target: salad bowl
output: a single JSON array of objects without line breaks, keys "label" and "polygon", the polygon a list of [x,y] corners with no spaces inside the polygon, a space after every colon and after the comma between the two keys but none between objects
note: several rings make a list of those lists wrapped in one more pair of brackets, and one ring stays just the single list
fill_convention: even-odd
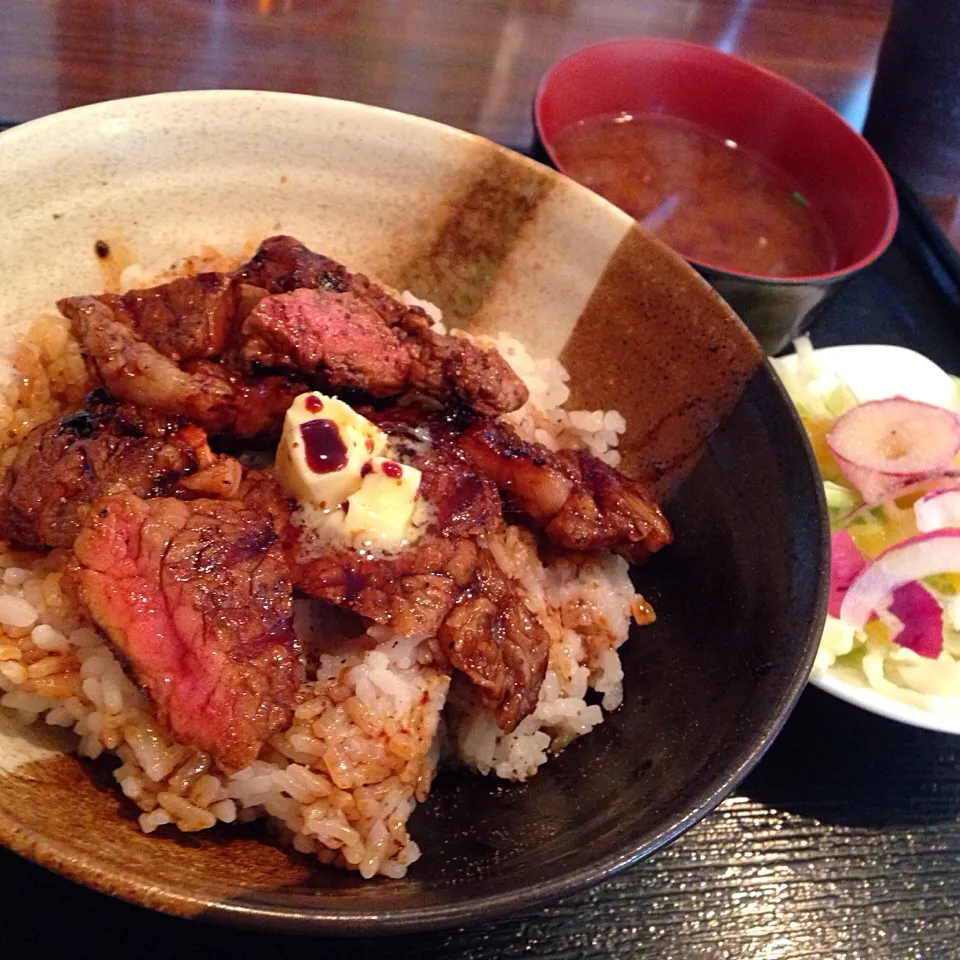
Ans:
[{"label": "salad bowl", "polygon": [[[802,413],[815,419],[816,412],[839,415],[853,403],[872,405],[898,398],[922,405],[920,410],[934,408],[955,415],[960,411],[960,394],[956,380],[925,356],[907,348],[882,344],[847,345],[812,350],[801,342],[799,352],[773,361]],[[829,617],[823,641],[811,677],[812,684],[851,704],[896,721],[941,732],[960,734],[960,687],[951,647],[936,658],[918,656],[911,650],[891,646],[888,656],[895,670],[902,663],[918,677],[915,688],[886,682],[881,674],[868,675],[847,653],[835,654],[845,646],[839,626]],[[957,521],[952,516],[937,520],[937,529],[922,535],[913,516],[925,502],[955,499],[952,465],[945,476],[926,484],[934,489],[917,501],[908,489],[907,499],[915,501],[906,512],[892,503],[899,522],[907,524],[900,536],[891,536],[880,556],[893,556],[901,543],[921,542],[926,535],[937,549],[937,533],[949,533]],[[939,595],[943,609],[931,630],[943,634],[948,649],[954,632],[952,595]],[[857,512],[836,500],[830,514],[835,531],[857,521]],[[834,578],[843,559],[834,548]],[[880,503],[873,511],[883,517],[884,505]],[[950,526],[939,527],[949,519]]]}]

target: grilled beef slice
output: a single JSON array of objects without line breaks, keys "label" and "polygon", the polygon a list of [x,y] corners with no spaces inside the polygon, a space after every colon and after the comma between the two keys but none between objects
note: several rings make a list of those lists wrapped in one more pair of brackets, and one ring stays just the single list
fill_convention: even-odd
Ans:
[{"label": "grilled beef slice", "polygon": [[[311,530],[293,525],[288,532],[288,552],[298,587],[312,595],[392,627],[396,632],[410,635],[434,633],[462,590],[471,582],[477,558],[476,537],[502,526],[500,499],[495,487],[479,478],[455,451],[438,442],[404,459],[422,472],[420,495],[430,506],[433,517],[426,531],[409,546],[393,554],[371,556],[341,545],[316,545]],[[381,418],[380,427],[398,429]]]},{"label": "grilled beef slice", "polygon": [[478,703],[492,711],[501,730],[508,732],[535,709],[548,662],[549,638],[544,628],[529,611],[515,583],[502,572],[489,551],[480,550],[471,581],[461,593],[439,630],[435,642],[437,651],[472,682]]},{"label": "grilled beef slice", "polygon": [[[172,360],[217,358],[223,353],[233,326],[239,302],[239,286],[230,276],[210,272],[177,279],[152,288],[133,290],[121,295],[101,294],[94,298],[109,308],[116,319],[137,333],[138,337]],[[79,297],[61,301],[64,306],[75,302],[79,308],[87,298]]]},{"label": "grilled beef slice", "polygon": [[382,411],[363,411],[392,436],[404,459],[422,471],[420,495],[430,506],[433,517],[426,531],[408,546],[393,555],[369,556],[336,545],[318,549],[309,532],[293,525],[289,528],[288,556],[298,586],[306,592],[381,623],[404,635],[436,635],[435,650],[441,662],[448,662],[472,681],[479,703],[492,710],[502,730],[509,731],[535,707],[546,668],[549,643],[545,631],[526,608],[515,583],[503,575],[480,539],[503,528],[500,498],[495,485],[475,471],[458,446],[459,437],[444,418],[413,406]]},{"label": "grilled beef slice", "polygon": [[88,614],[125,656],[137,681],[148,691],[160,718],[180,741],[210,754],[225,771],[235,771],[253,762],[268,737],[287,723],[303,675],[293,628],[292,590],[283,553],[270,517],[246,507],[241,501],[157,499],[147,501],[123,492],[102,498],[93,503],[74,546],[74,559],[67,564],[66,582]]},{"label": "grilled beef slice", "polygon": [[465,338],[436,334],[423,310],[403,305],[364,277],[308,249],[289,236],[266,239],[254,257],[232,274],[203,273],[120,295],[76,296],[58,302],[81,345],[91,374],[116,397],[165,414],[185,417],[210,431],[240,438],[276,435],[293,396],[309,388],[358,390],[377,398],[421,392],[442,400],[454,399],[480,413],[493,414],[518,408],[527,400],[527,388],[495,350],[483,350]]},{"label": "grilled beef slice", "polygon": [[250,363],[263,368],[278,368],[302,372],[320,380],[328,389],[345,388],[359,389],[374,397],[397,395],[406,385],[411,363],[409,354],[400,341],[365,301],[351,293],[298,289],[289,293],[268,296],[259,301],[244,323],[244,355]]},{"label": "grilled beef slice", "polygon": [[40,425],[28,434],[0,484],[0,537],[34,548],[71,546],[80,528],[79,511],[96,498],[123,488],[142,498],[169,493],[180,479],[216,462],[201,429],[131,405],[118,405],[102,394],[94,396],[85,410]]},{"label": "grilled beef slice", "polygon": [[[515,410],[525,403],[529,392],[496,350],[484,350],[465,338],[434,333],[428,316],[419,308],[404,305],[361,274],[352,274],[341,264],[306,248],[291,236],[275,236],[264,241],[253,258],[235,272],[238,279],[275,295],[260,301],[243,324],[243,351],[248,364],[293,369],[307,375],[324,374],[334,386],[352,386],[378,397],[396,395],[412,389],[443,401],[454,399],[477,412],[491,415]],[[290,296],[291,291],[310,290],[310,295]],[[375,344],[379,357],[371,356]]]},{"label": "grilled beef slice", "polygon": [[660,549],[671,541],[672,533],[668,522],[654,499],[642,485],[584,451],[566,450],[552,451],[538,443],[527,443],[506,423],[480,418],[467,427],[460,439],[460,448],[476,471],[501,489],[510,506],[524,515],[543,531],[552,542],[565,549],[587,551],[614,550],[636,559]]},{"label": "grilled beef slice", "polygon": [[[303,382],[283,375],[249,376],[236,369],[234,364],[206,358],[199,339],[194,342],[195,350],[176,336],[163,337],[158,323],[161,316],[176,326],[176,316],[171,312],[157,313],[148,329],[152,342],[144,339],[116,300],[90,297],[75,297],[59,301],[61,312],[71,320],[73,332],[80,342],[90,374],[116,398],[171,416],[183,416],[210,431],[240,438],[278,434],[285,411],[295,396],[306,388]],[[155,344],[166,344],[174,355],[164,354]],[[209,346],[218,341],[212,335],[201,341]],[[144,296],[154,291],[136,291]]]}]

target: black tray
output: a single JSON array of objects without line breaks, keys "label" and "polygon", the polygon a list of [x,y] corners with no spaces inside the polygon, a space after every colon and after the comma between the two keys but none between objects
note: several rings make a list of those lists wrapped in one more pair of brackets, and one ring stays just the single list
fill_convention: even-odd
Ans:
[{"label": "black tray", "polygon": [[843,288],[811,331],[815,346],[829,346],[848,343],[888,343],[910,347],[928,356],[949,372],[960,373],[960,256],[944,235],[928,210],[905,182],[894,177],[900,208],[900,221],[894,243],[876,265],[856,276]]},{"label": "black tray", "polygon": [[[319,941],[231,930],[155,914],[79,887],[0,848],[0,954],[14,958],[95,952],[99,957],[273,957],[438,958],[481,960],[527,956],[558,958],[756,958],[833,957],[946,958],[960,955],[960,737],[911,728],[871,715],[809,687],[776,743],[742,787],[705,820],[663,851],[587,893],[478,928],[381,940]],[[856,342],[884,342],[912,346],[952,372],[960,372],[960,259],[909,187],[897,183],[902,218],[891,250],[844,288],[811,332],[817,346]]]}]

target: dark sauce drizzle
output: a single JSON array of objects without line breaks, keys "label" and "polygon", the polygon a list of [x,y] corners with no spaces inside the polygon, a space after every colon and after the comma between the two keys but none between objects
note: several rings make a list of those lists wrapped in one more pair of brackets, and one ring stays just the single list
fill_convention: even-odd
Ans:
[{"label": "dark sauce drizzle", "polygon": [[347,463],[347,449],[334,422],[326,419],[315,419],[300,425],[300,431],[303,439],[307,464],[314,473],[329,473],[342,469]]}]

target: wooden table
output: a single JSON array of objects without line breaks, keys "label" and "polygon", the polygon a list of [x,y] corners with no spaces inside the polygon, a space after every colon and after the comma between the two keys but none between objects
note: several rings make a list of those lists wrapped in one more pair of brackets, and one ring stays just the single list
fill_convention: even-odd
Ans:
[{"label": "wooden table", "polygon": [[888,14],[888,0],[617,0],[201,0],[3,0],[0,30],[0,119],[23,120],[93,101],[177,89],[243,87],[301,92],[355,100],[419,114],[510,144],[530,142],[530,103],[538,78],[552,63],[582,45],[609,38],[639,34],[679,38],[720,47],[790,77],[832,104],[856,127],[863,121],[876,58]]},{"label": "wooden table", "polygon": [[[323,944],[212,928],[147,913],[73,886],[0,850],[0,920],[6,957],[38,956],[69,943],[95,942],[101,956],[209,956],[227,953],[299,957],[319,949],[322,955],[476,958],[535,956],[616,958],[958,957],[960,740],[896,726],[808,690],[778,743],[737,795],[671,847],[604,885],[558,905],[472,930],[391,941]],[[588,42],[634,34],[666,36],[715,45],[790,77],[831,103],[856,128],[863,120],[889,5],[885,0],[467,0],[458,3],[399,0],[5,0],[0,11],[0,119],[20,121],[88,102],[173,89],[244,87],[303,92],[357,100],[427,116],[515,146],[530,144],[530,103],[538,77],[552,62]]]},{"label": "wooden table", "polygon": [[[671,37],[716,46],[791,78],[828,102],[856,129],[862,128],[890,0],[458,0],[4,0],[0,30],[0,120],[21,121],[90,102],[162,91],[207,88],[256,88],[315,94],[379,105],[421,115],[515,146],[529,145],[532,136],[531,102],[538,79],[551,64],[582,45],[630,34]],[[939,220],[955,245],[960,246],[960,215],[955,197],[932,201]]]}]

